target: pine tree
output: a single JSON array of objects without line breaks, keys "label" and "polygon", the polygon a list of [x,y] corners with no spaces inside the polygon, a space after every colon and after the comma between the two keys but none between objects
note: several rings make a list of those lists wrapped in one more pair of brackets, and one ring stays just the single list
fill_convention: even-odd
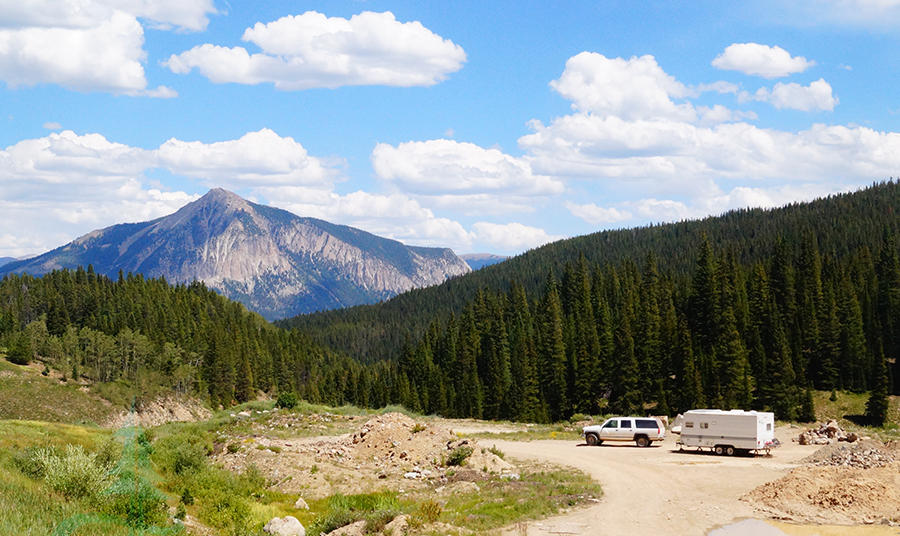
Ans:
[{"label": "pine tree", "polygon": [[540,373],[542,394],[548,405],[551,421],[566,419],[571,412],[567,395],[566,360],[566,351],[564,343],[562,304],[558,293],[556,281],[551,270],[548,275],[546,287],[541,305],[540,325],[541,337],[540,357],[541,361]]},{"label": "pine tree", "polygon": [[887,419],[888,403],[888,382],[887,367],[883,356],[878,356],[875,361],[875,368],[873,371],[873,375],[875,383],[866,405],[866,416],[870,425],[880,427],[884,425]]},{"label": "pine tree", "polygon": [[707,354],[711,352],[717,337],[719,295],[716,282],[717,266],[710,242],[705,232],[701,236],[700,251],[697,260],[697,269],[693,279],[690,300],[691,319],[692,323],[691,329],[697,338],[701,350]]},{"label": "pine tree", "polygon": [[575,373],[574,388],[575,394],[573,402],[576,411],[586,414],[595,414],[599,408],[596,396],[597,389],[596,384],[600,375],[600,346],[593,309],[589,270],[586,259],[582,254],[574,274],[573,289],[572,319],[574,326],[574,339]]},{"label": "pine tree", "polygon": [[679,335],[677,343],[677,358],[680,364],[676,383],[678,396],[678,411],[683,412],[693,409],[706,407],[705,400],[699,372],[695,366],[695,362],[692,345],[691,336],[686,318],[682,316],[679,321]]}]

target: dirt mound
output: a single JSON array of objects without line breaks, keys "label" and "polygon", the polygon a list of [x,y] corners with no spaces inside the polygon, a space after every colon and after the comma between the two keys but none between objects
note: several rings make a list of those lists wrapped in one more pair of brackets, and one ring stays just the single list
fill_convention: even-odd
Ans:
[{"label": "dirt mound", "polygon": [[158,426],[170,422],[194,422],[211,418],[212,412],[202,404],[199,400],[187,397],[168,396],[170,397],[161,397],[148,403],[144,403],[139,410],[133,413],[124,411],[108,420],[103,426],[109,428],[120,428],[124,426],[136,426],[149,427]]},{"label": "dirt mound", "polygon": [[510,472],[514,467],[472,440],[462,440],[448,428],[417,423],[399,412],[373,417],[350,435],[330,438],[304,439],[277,439],[261,437],[238,437],[224,438],[230,447],[221,451],[218,458],[226,468],[239,472],[253,464],[284,493],[298,493],[314,499],[338,492],[346,494],[380,489],[409,490],[438,486],[448,483],[448,473],[458,471],[459,467],[447,467],[448,461],[457,449],[466,449],[465,466],[467,470],[480,472],[486,475]]},{"label": "dirt mound", "polygon": [[759,487],[741,498],[776,517],[815,523],[852,524],[869,523],[900,518],[900,463],[895,461],[897,446],[867,439],[851,443],[832,443],[800,461],[809,465],[795,469],[782,478]]},{"label": "dirt mound", "polygon": [[850,444],[846,443],[833,443],[823,447],[800,461],[800,463],[805,464],[842,465],[839,463],[830,463],[833,457],[837,456],[838,458],[849,455],[859,456],[861,452],[870,451],[880,454],[889,454],[890,448],[878,441],[867,438]]},{"label": "dirt mound", "polygon": [[752,503],[776,517],[800,521],[816,523],[825,521],[836,524],[859,524],[900,519],[900,473],[896,462],[885,466],[868,469],[845,466],[810,466],[798,468],[778,480],[763,485],[744,496],[742,500]]}]

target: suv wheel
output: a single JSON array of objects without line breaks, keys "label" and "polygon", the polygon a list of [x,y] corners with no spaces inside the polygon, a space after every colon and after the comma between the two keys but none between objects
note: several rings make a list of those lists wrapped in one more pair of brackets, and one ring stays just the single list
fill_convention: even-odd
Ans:
[{"label": "suv wheel", "polygon": [[645,436],[640,436],[635,439],[637,447],[648,447],[650,444],[650,440]]},{"label": "suv wheel", "polygon": [[603,442],[600,440],[596,434],[591,433],[586,435],[586,443],[590,446],[596,446],[601,444]]}]

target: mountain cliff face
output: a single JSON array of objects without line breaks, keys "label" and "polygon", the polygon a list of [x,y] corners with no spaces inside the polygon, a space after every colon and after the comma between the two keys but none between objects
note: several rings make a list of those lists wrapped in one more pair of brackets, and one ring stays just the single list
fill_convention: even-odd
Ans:
[{"label": "mountain cliff face", "polygon": [[467,273],[471,269],[449,249],[412,247],[356,229],[311,218],[303,218],[282,210],[255,204],[222,189],[213,189],[200,199],[185,206],[172,215],[148,222],[117,225],[90,233],[64,246],[40,256],[3,265],[0,273],[23,272],[39,275],[55,269],[93,265],[96,272],[116,278],[119,271],[141,273],[147,277],[164,277],[171,282],[189,282],[195,279],[272,320],[305,313],[380,301],[410,289],[438,284],[449,278]]}]

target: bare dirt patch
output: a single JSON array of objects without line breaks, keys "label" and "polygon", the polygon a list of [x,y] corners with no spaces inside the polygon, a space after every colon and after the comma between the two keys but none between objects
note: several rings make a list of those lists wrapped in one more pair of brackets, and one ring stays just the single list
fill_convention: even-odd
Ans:
[{"label": "bare dirt patch", "polygon": [[186,397],[169,396],[159,398],[153,401],[142,404],[141,408],[133,413],[123,411],[109,418],[102,426],[109,428],[119,428],[125,426],[155,427],[170,422],[195,422],[208,419],[212,416],[212,412],[197,399]]},{"label": "bare dirt patch", "polygon": [[773,517],[807,523],[821,523],[850,525],[895,522],[900,520],[900,462],[894,460],[900,449],[896,444],[884,444],[876,440],[868,439],[851,443],[834,443],[801,460],[809,465],[797,468],[781,478],[758,487],[742,498]]},{"label": "bare dirt patch", "polygon": [[[225,468],[239,472],[253,465],[280,491],[313,499],[323,498],[339,492],[344,494],[367,493],[384,490],[399,491],[429,490],[452,483],[460,475],[499,475],[513,472],[513,467],[473,440],[462,439],[448,428],[414,420],[398,412],[373,417],[360,426],[355,433],[332,437],[300,438],[239,434],[218,438],[226,445],[215,457]],[[471,450],[462,467],[447,466],[448,460],[459,449]],[[283,420],[296,417],[278,416],[266,426],[284,429]]]}]

